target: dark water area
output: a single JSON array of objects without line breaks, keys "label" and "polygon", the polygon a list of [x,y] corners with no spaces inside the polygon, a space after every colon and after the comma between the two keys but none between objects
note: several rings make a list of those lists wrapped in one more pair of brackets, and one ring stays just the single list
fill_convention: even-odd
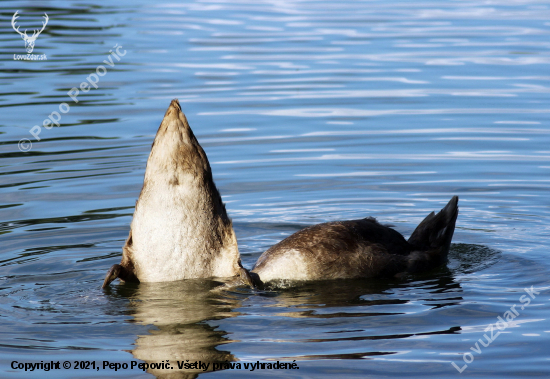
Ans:
[{"label": "dark water area", "polygon": [[[418,377],[525,378],[550,374],[549,188],[550,182],[550,4],[546,1],[417,1],[240,1],[148,2],[4,1],[0,3],[0,366],[1,378],[53,377],[60,378],[103,377],[153,378],[206,377]],[[244,266],[250,268],[264,250],[303,227],[317,223],[373,216],[407,236],[429,212],[440,209],[454,195],[460,195],[460,210],[448,265],[430,273],[398,280],[364,280],[288,283],[281,288],[218,290],[221,279],[133,285],[116,283],[105,291],[100,289],[107,268],[119,261],[141,185],[151,142],[171,99],[178,98],[194,132],[209,157],[215,179],[234,225]],[[159,363],[166,360],[241,363],[296,362],[299,370],[224,370],[202,373],[198,370],[77,369],[25,372],[11,367],[12,362],[74,361]],[[40,28],[46,12],[50,21],[36,40],[33,55],[46,55],[46,60],[24,61],[25,42],[13,29],[10,21],[17,10],[19,30]],[[42,122],[57,111],[59,127]]]}]

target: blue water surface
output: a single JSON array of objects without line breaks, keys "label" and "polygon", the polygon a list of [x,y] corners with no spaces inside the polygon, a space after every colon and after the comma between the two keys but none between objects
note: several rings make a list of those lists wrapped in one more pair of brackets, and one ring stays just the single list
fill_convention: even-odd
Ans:
[{"label": "blue water surface", "polygon": [[[550,3],[546,1],[248,1],[199,0],[190,2],[90,1],[2,1],[0,9],[0,376],[4,378],[162,377],[410,377],[523,378],[550,374],[549,190],[550,180]],[[370,280],[309,283],[262,291],[246,290],[212,291],[220,282],[208,280],[132,285],[115,284],[106,291],[100,289],[107,268],[119,261],[141,185],[152,140],[171,99],[178,98],[194,132],[209,157],[215,179],[234,224],[244,265],[249,269],[264,250],[303,227],[322,222],[374,216],[408,236],[429,212],[440,209],[453,195],[460,195],[460,211],[448,265],[434,272],[401,280]],[[299,370],[235,369],[211,371],[168,369],[103,369],[103,361],[125,363],[200,362],[297,362]],[[24,41],[10,25],[17,10],[20,31],[41,28],[45,12],[50,20],[36,40],[33,55],[46,55],[47,60],[17,60],[26,54]],[[27,372],[12,367],[12,362],[70,362],[71,369]],[[75,361],[94,361],[101,369],[74,369]],[[51,115],[60,125],[43,124]]]}]

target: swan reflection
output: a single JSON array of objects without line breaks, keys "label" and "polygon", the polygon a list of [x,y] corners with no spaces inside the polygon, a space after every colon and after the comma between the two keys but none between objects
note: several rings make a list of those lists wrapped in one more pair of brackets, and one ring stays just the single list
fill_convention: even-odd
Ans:
[{"label": "swan reflection", "polygon": [[[390,280],[345,280],[298,282],[282,282],[262,290],[240,289],[229,290],[219,281],[203,279],[161,283],[115,286],[118,295],[128,300],[127,308],[135,323],[150,326],[147,334],[139,335],[131,352],[135,358],[146,363],[170,362],[171,369],[149,368],[147,372],[159,378],[192,378],[212,369],[214,364],[239,361],[230,343],[243,341],[238,345],[243,365],[247,361],[284,362],[326,359],[364,359],[403,355],[409,347],[430,336],[460,333],[463,326],[453,323],[435,325],[425,319],[426,312],[431,315],[439,310],[455,307],[463,302],[463,292],[458,276],[482,270],[499,260],[500,253],[483,246],[456,244],[452,247],[448,265],[424,275]],[[326,343],[347,346],[347,351],[326,353]],[[184,363],[200,362],[202,367],[179,368],[177,362]],[[237,337],[231,336],[225,330],[230,323],[238,333]],[[247,300],[247,313],[238,313]],[[263,325],[260,330],[250,327],[258,322]],[[325,331],[327,322],[331,325],[330,332]],[[274,347],[266,352],[265,345]]]},{"label": "swan reflection", "polygon": [[[128,293],[124,294],[129,300],[128,309],[135,323],[152,326],[146,335],[139,335],[131,352],[135,358],[150,364],[155,363],[169,362],[171,368],[149,368],[147,372],[159,378],[195,378],[199,373],[212,370],[213,363],[229,362],[237,360],[223,345],[234,341],[229,338],[226,332],[207,322],[240,315],[233,310],[241,306],[241,299],[238,298],[238,294],[215,290],[222,284],[216,281],[201,279],[158,283],[143,283],[131,286],[123,286]],[[188,363],[187,369],[178,367],[178,361],[180,365]],[[193,362],[201,362],[194,367]]]}]

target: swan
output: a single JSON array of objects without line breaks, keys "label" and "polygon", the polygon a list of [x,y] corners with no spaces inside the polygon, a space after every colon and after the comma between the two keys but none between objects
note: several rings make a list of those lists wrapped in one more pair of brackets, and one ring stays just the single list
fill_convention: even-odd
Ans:
[{"label": "swan", "polygon": [[103,289],[117,278],[132,282],[152,282],[173,281],[192,278],[229,277],[244,275],[246,279],[249,275],[242,267],[235,234],[220,195],[214,183],[208,158],[193,133],[177,99],[170,103],[155,137],[147,163],[142,190],[137,201],[128,237],[124,245],[121,262],[112,266],[105,277]]},{"label": "swan", "polygon": [[121,262],[112,266],[105,277],[103,289],[117,278],[132,282],[159,282],[195,278],[236,277],[230,284],[257,287],[276,280],[316,280],[390,277],[429,270],[446,263],[458,213],[458,196],[453,196],[446,206],[437,213],[432,212],[418,225],[408,240],[392,228],[380,224],[372,217],[356,220],[324,223],[307,227],[286,238],[263,253],[250,272],[242,266],[235,234],[220,195],[214,183],[208,158],[193,133],[176,98],[171,103],[156,134],[147,163],[143,186],[136,204],[129,235],[124,245]]},{"label": "swan", "polygon": [[321,280],[402,276],[407,273],[413,274],[429,270],[446,263],[458,213],[458,196],[454,196],[443,209],[436,214],[432,212],[418,225],[408,240],[392,228],[380,224],[372,217],[356,220],[324,223],[308,227],[297,232],[270,248],[260,256],[250,274],[252,280],[256,286],[276,280]]}]

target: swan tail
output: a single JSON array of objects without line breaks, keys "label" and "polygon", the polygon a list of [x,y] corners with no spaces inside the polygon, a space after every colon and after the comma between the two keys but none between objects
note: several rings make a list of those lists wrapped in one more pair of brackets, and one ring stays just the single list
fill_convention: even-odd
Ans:
[{"label": "swan tail", "polygon": [[458,196],[453,196],[446,206],[436,214],[432,212],[419,224],[410,237],[408,241],[412,248],[412,253],[410,254],[408,272],[415,272],[432,268],[446,263],[449,250],[455,227],[456,220],[458,215]]}]

